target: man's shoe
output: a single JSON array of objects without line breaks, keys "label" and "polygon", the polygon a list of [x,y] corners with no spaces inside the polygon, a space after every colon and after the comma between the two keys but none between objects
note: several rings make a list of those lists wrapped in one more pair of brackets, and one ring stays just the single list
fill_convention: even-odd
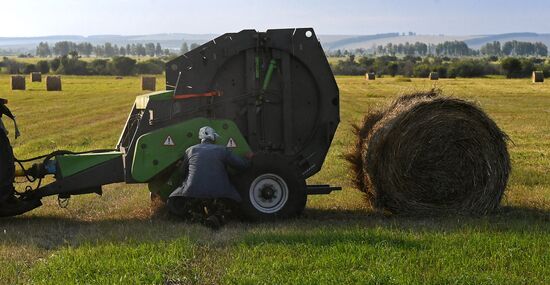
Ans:
[{"label": "man's shoe", "polygon": [[222,226],[223,226],[227,224],[227,219],[225,215],[221,214],[217,214],[216,216],[219,221],[221,227]]},{"label": "man's shoe", "polygon": [[219,230],[221,226],[221,224],[219,220],[215,215],[212,215],[205,219],[204,224],[207,227],[212,229],[213,230]]}]

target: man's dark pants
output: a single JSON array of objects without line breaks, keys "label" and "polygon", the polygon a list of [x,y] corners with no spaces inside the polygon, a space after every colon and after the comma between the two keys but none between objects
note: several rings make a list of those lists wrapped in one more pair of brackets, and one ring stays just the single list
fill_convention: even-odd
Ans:
[{"label": "man's dark pants", "polygon": [[168,199],[167,203],[170,213],[181,218],[197,222],[200,222],[207,218],[207,216],[214,215],[225,215],[231,211],[234,206],[235,202],[229,199],[203,199],[187,197],[181,197],[175,196]]},{"label": "man's dark pants", "polygon": [[8,138],[5,132],[0,129],[0,202],[4,201],[13,195],[14,191],[14,187],[13,187],[15,168],[13,151]]}]

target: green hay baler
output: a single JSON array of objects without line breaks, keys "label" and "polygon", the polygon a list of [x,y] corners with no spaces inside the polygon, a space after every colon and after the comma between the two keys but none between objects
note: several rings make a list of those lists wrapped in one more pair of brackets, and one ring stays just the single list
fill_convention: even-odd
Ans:
[{"label": "green hay baler", "polygon": [[309,194],[326,194],[339,188],[326,185],[306,185],[306,179],[320,171],[339,123],[339,99],[338,88],[319,41],[311,28],[259,31],[249,30],[225,34],[165,64],[167,90],[138,96],[131,111],[116,147],[112,150],[77,153],[58,151],[42,157],[31,167],[17,172],[33,181],[53,174],[55,181],[21,194],[21,199],[38,199],[56,194],[61,198],[90,193],[101,193],[102,186],[113,183],[147,183],[152,193],[165,199],[184,179],[176,166],[187,148],[199,142],[197,137],[199,128],[207,125],[213,127],[220,135],[218,143],[241,155],[251,151],[255,153],[251,168],[242,174],[229,169],[233,180],[243,199],[241,206],[243,214],[251,219],[295,216],[303,210]]}]

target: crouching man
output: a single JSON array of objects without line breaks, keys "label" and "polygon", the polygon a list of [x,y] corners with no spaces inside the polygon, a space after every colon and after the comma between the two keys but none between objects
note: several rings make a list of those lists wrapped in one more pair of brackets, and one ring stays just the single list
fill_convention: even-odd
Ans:
[{"label": "crouching man", "polygon": [[213,128],[206,126],[199,129],[199,137],[201,143],[188,148],[182,161],[180,167],[184,177],[184,183],[172,193],[168,200],[168,208],[171,213],[182,218],[200,222],[216,230],[225,223],[225,215],[232,206],[241,201],[241,197],[230,181],[227,171],[228,166],[241,170],[249,167],[252,153],[247,154],[245,159],[234,154],[224,146],[216,145],[216,140],[219,136]]}]

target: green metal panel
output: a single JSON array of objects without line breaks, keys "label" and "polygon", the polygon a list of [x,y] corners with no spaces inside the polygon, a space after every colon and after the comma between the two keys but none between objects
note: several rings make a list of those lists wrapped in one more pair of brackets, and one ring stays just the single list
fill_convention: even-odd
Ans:
[{"label": "green metal panel", "polygon": [[174,93],[174,91],[168,91],[164,90],[166,91],[159,91],[142,95],[136,97],[135,104],[137,109],[144,109],[146,108],[149,101],[153,101],[168,100],[172,98]]},{"label": "green metal panel", "polygon": [[139,182],[148,182],[159,173],[167,168],[183,157],[187,148],[198,143],[198,132],[201,127],[206,126],[210,126],[215,129],[220,136],[217,141],[217,144],[227,146],[231,139],[235,146],[232,150],[237,154],[242,155],[250,151],[250,147],[233,121],[227,120],[212,120],[205,118],[195,118],[190,120],[147,133],[138,138],[133,159],[131,173],[133,178]]},{"label": "green metal panel", "polygon": [[73,155],[60,155],[55,158],[58,164],[60,173],[63,178],[70,176],[94,166],[115,158],[119,156],[122,160],[122,153],[114,151],[112,152],[98,153],[93,153]]}]

